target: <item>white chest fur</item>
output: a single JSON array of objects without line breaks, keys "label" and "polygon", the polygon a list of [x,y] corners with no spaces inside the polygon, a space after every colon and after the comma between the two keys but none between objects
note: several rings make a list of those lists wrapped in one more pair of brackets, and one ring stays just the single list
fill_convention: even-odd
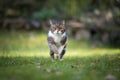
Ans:
[{"label": "white chest fur", "polygon": [[53,38],[56,44],[57,42],[59,44],[61,40],[66,34],[67,33],[64,33],[61,35],[58,34],[58,35],[53,34],[51,31],[49,31],[48,36]]}]

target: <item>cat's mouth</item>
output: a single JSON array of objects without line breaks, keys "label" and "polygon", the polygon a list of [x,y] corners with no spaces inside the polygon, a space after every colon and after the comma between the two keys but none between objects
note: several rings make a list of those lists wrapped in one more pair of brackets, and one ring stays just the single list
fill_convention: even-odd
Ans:
[{"label": "cat's mouth", "polygon": [[57,32],[56,34],[58,35],[62,35],[62,33]]},{"label": "cat's mouth", "polygon": [[58,31],[57,34],[62,34],[62,32],[60,31]]}]

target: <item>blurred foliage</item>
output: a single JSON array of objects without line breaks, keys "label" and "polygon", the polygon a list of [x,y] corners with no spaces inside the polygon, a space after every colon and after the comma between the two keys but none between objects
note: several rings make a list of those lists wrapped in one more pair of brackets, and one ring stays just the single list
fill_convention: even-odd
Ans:
[{"label": "blurred foliage", "polygon": [[36,19],[40,19],[43,20],[44,19],[56,17],[58,14],[56,10],[54,9],[42,9],[44,10],[33,13],[32,18]]},{"label": "blurred foliage", "polygon": [[[45,21],[49,19],[65,19],[66,21],[72,20],[69,25],[69,26],[73,24],[71,27],[75,29],[71,29],[70,28],[70,27],[68,32],[72,34],[73,34],[73,38],[75,35],[78,40],[84,33],[80,35],[81,31],[77,31],[79,30],[75,28],[77,24],[78,26],[79,27],[85,27],[89,28],[88,35],[92,35],[93,39],[103,41],[104,45],[107,42],[119,45],[120,43],[119,33],[120,27],[119,29],[120,21],[120,0],[1,0],[0,3],[0,19],[1,17],[0,24],[1,25],[0,29],[15,29],[15,27],[16,25],[16,29],[41,29],[46,30],[49,28],[45,28],[46,25]],[[66,23],[66,27],[67,25]],[[93,31],[93,35],[92,33]]]},{"label": "blurred foliage", "polygon": [[120,1],[118,0],[5,0],[0,2],[0,13],[1,11],[0,15],[2,18],[2,14],[5,18],[7,16],[8,18],[9,14],[9,10],[12,10],[11,15],[16,17],[17,15],[17,17],[22,16],[24,17],[33,15],[32,17],[36,18],[36,17],[40,19],[46,19],[54,17],[59,17],[60,15],[60,18],[78,18],[76,17],[81,16],[81,13],[87,11],[91,11],[97,8],[102,9],[111,9],[115,6],[119,7],[119,5]]}]

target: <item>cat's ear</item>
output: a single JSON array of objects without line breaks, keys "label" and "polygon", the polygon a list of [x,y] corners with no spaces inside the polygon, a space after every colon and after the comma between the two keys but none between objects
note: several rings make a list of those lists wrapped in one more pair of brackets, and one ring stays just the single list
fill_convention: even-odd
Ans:
[{"label": "cat's ear", "polygon": [[61,23],[61,24],[64,28],[65,24],[65,20],[62,20]]},{"label": "cat's ear", "polygon": [[51,19],[49,21],[50,26],[53,26],[53,23]]}]

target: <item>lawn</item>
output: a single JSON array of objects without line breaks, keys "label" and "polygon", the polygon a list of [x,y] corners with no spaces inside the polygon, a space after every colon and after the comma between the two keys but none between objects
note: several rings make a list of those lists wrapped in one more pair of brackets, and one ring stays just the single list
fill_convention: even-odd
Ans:
[{"label": "lawn", "polygon": [[64,61],[62,61],[56,60],[55,62],[51,62],[49,55],[49,51],[46,38],[47,38],[47,33],[42,31],[11,31],[1,30],[0,33],[0,80],[107,80],[105,79],[112,80],[120,80],[120,48],[102,47],[92,47],[88,41],[80,40],[82,41],[76,41],[70,37],[69,38],[68,40],[67,51],[64,57]]}]

